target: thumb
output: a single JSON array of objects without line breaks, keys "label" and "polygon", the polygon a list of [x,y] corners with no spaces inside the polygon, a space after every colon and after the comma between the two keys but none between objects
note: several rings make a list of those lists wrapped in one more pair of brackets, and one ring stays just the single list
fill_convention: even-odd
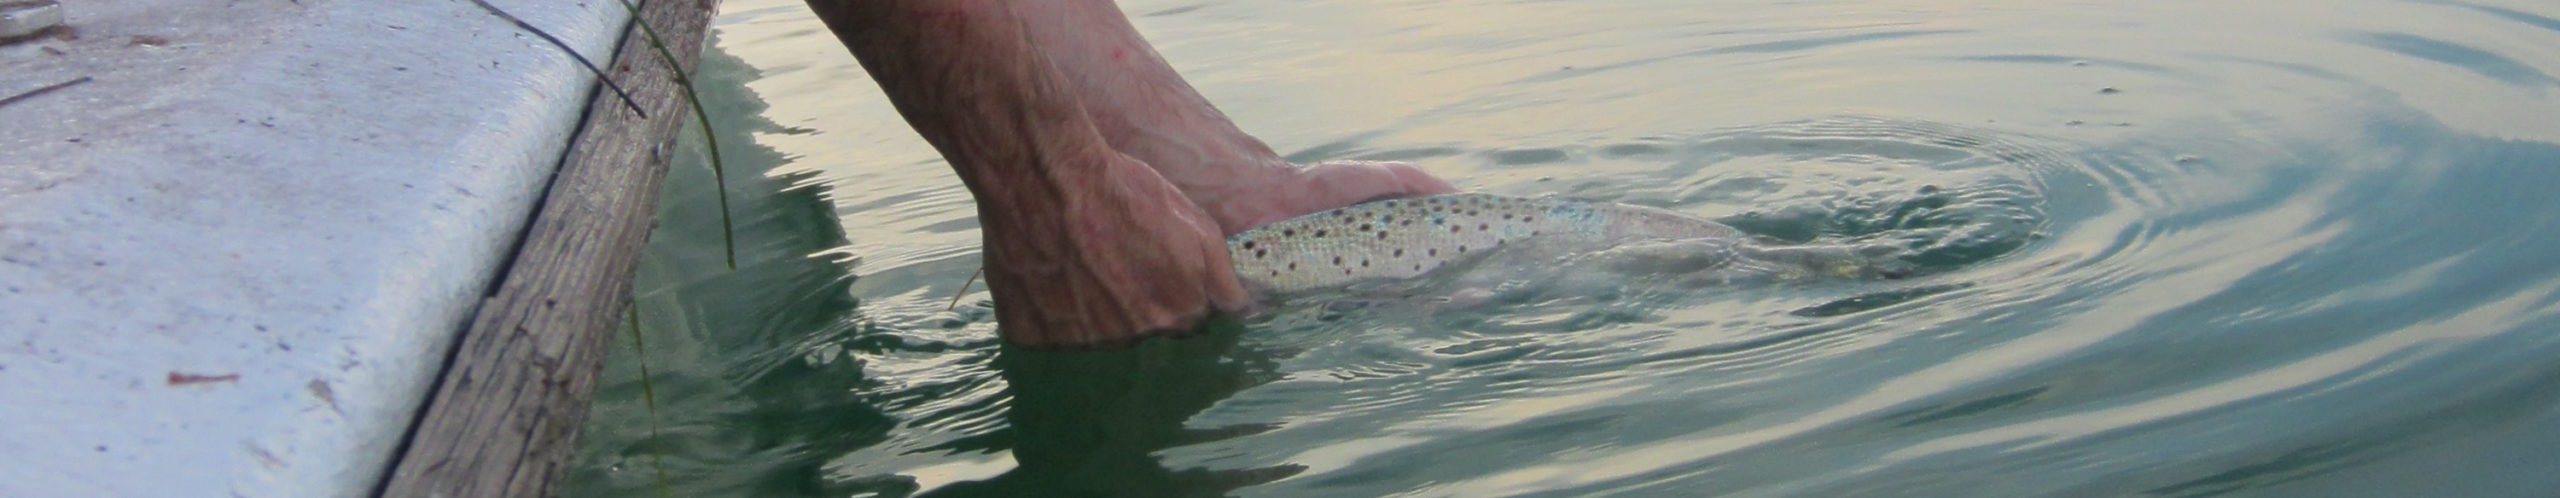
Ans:
[{"label": "thumb", "polygon": [[1306,212],[1320,211],[1376,199],[1442,194],[1457,192],[1454,186],[1411,163],[1400,162],[1350,161],[1328,161],[1307,166],[1301,173],[1305,185],[1314,190],[1299,193],[1319,206]]},{"label": "thumb", "polygon": [[1304,166],[1268,190],[1268,199],[1244,211],[1230,214],[1235,224],[1229,230],[1236,232],[1269,223],[1368,201],[1457,192],[1455,187],[1410,163],[1359,161],[1331,161]]}]

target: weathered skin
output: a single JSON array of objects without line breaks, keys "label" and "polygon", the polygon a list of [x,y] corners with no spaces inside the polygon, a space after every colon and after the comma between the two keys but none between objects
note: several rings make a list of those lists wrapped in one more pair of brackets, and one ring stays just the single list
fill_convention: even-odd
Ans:
[{"label": "weathered skin", "polygon": [[1661,209],[1612,203],[1468,193],[1370,202],[1276,222],[1229,237],[1230,258],[1244,284],[1262,294],[1287,294],[1347,286],[1364,282],[1415,278],[1498,254],[1513,260],[1546,261],[1627,273],[1677,273],[1700,285],[1747,279],[1794,280],[1815,277],[1892,276],[1892,262],[1869,254],[1873,250],[1841,246],[1769,246],[1754,241],[1730,226]]},{"label": "weathered skin", "polygon": [[1456,189],[1407,163],[1291,164],[1228,120],[1160,58],[1110,0],[807,0],[810,8],[851,52],[908,124],[941,155],[977,202],[986,255],[986,282],[995,302],[997,330],[1010,344],[1038,347],[1113,347],[1151,336],[1187,333],[1214,311],[1242,311],[1252,304],[1220,246],[1224,237],[1254,225],[1380,197],[1446,193]]}]

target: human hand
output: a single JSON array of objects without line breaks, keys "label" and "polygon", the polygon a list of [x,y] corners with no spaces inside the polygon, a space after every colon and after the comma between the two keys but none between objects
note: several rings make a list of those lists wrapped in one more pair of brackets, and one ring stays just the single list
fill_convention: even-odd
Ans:
[{"label": "human hand", "polygon": [[1214,218],[1226,236],[1273,222],[1372,200],[1452,193],[1458,191],[1455,187],[1410,163],[1363,161],[1329,161],[1310,165],[1235,169],[1239,174],[1225,181],[1187,181],[1186,195]]},{"label": "human hand", "polygon": [[1037,347],[1106,347],[1149,337],[1190,332],[1213,311],[1244,312],[1253,302],[1233,271],[1219,223],[1147,165],[1114,151],[1072,160],[1102,161],[1093,168],[1063,165],[1059,170],[1097,172],[1071,180],[1078,185],[1061,190],[1063,208],[1051,213],[981,213],[986,220],[987,276],[1004,336],[1018,344]]}]

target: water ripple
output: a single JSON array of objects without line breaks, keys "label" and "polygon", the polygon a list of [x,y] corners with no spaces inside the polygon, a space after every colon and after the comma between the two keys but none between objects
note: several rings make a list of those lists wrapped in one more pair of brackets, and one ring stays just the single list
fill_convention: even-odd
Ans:
[{"label": "water ripple", "polygon": [[2348,41],[2408,56],[2446,64],[2517,86],[2560,86],[2560,81],[2530,66],[2489,51],[2451,42],[2402,33],[2358,33],[2348,37]]},{"label": "water ripple", "polygon": [[678,496],[1701,496],[2517,496],[2547,493],[2560,479],[2537,474],[2560,448],[2560,268],[2560,211],[2547,201],[2560,176],[2553,44],[2560,22],[2531,2],[2353,1],[2323,9],[2255,3],[2078,5],[2025,1],[1699,5],[1678,0],[1257,3],[1129,2],[1140,26],[1226,112],[1298,161],[1350,158],[1415,161],[1476,191],[1623,201],[1719,219],[1777,241],[1886,243],[1910,250],[1927,270],[1902,280],[1689,287],[1658,278],[1500,279],[1501,297],[1472,310],[1387,298],[1313,303],[1120,352],[1044,353],[1003,346],[982,288],[945,309],[977,262],[975,203],[882,101],[843,96],[864,74],[797,4],[747,0],[703,72],[722,123],[772,119],[722,139],[774,176],[732,175],[742,213],[742,267],[719,269],[698,163],[671,170],[665,212],[637,295],[658,406],[646,407],[630,351],[608,360],[571,496],[648,495],[647,465],[663,456]]}]

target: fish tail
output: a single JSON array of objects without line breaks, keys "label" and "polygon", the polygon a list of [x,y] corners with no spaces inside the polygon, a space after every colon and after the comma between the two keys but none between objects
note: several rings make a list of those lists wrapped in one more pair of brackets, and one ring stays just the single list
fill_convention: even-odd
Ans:
[{"label": "fish tail", "polygon": [[1903,257],[1908,251],[1899,247],[1882,244],[1845,244],[1770,246],[1743,244],[1734,249],[1743,261],[1738,266],[1771,272],[1782,280],[1839,279],[1865,280],[1906,278],[1917,269]]}]

